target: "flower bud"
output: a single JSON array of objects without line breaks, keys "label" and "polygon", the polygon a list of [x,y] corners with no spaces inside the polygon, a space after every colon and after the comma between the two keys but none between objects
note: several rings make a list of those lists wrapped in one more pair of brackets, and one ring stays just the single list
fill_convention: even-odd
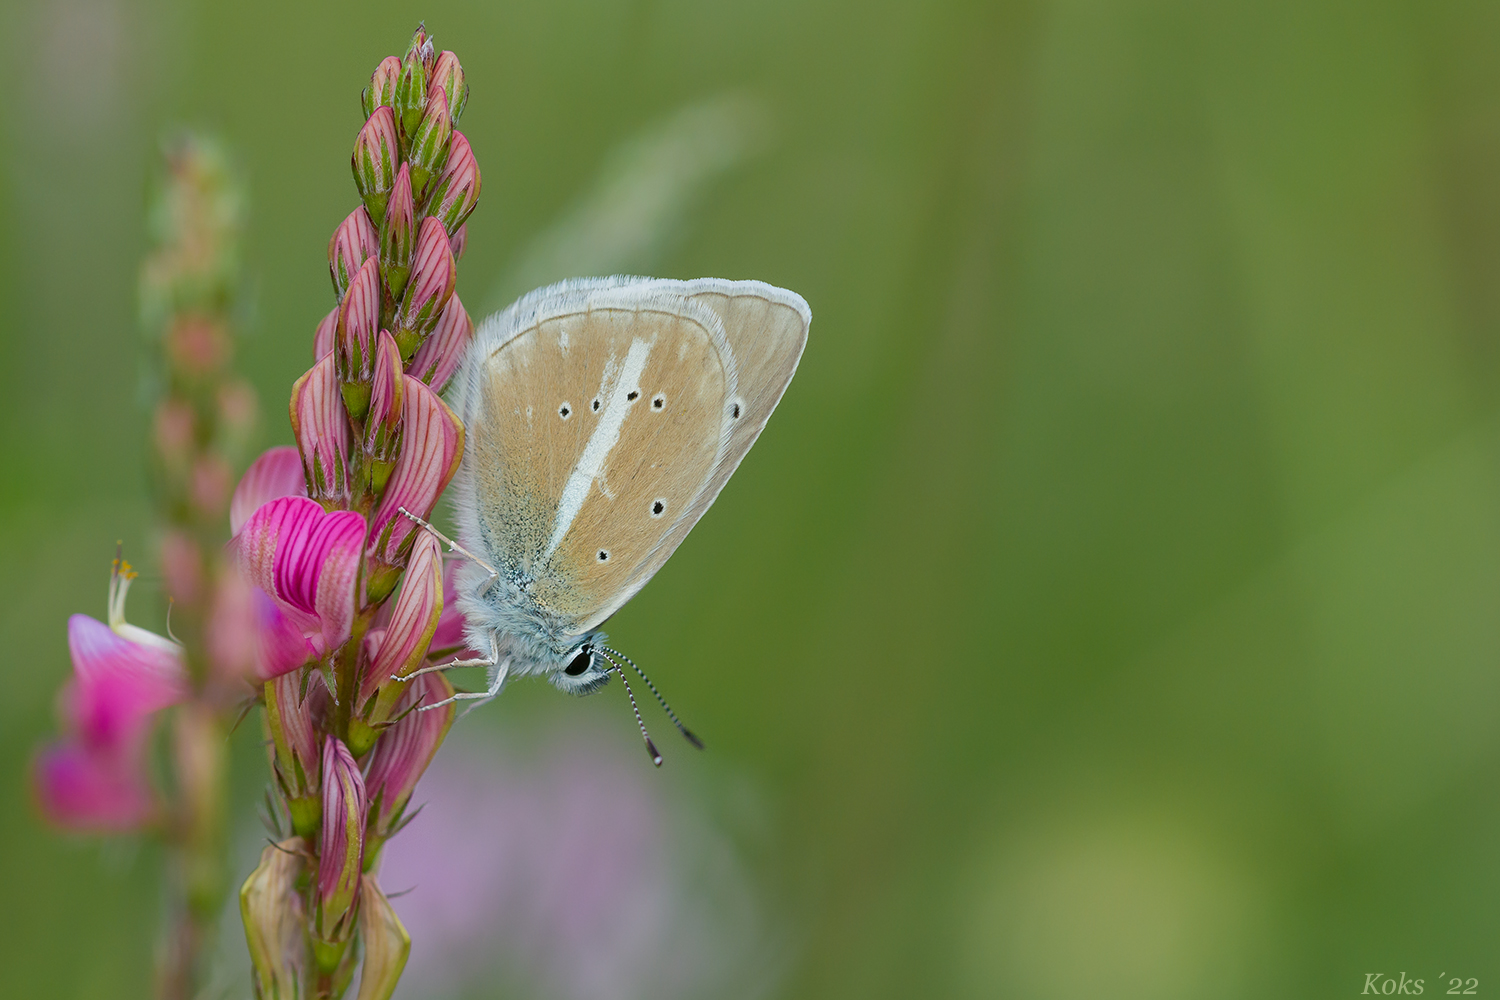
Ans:
[{"label": "flower bud", "polygon": [[420,62],[426,72],[430,75],[436,56],[435,45],[431,36],[425,31],[425,22],[420,22],[416,29],[410,42],[406,53],[407,57],[415,56]]},{"label": "flower bud", "polygon": [[[427,516],[456,471],[463,452],[464,432],[463,424],[434,391],[418,380],[407,374],[403,396],[403,445],[389,482],[372,515],[368,551],[377,561],[389,566],[401,565],[403,553],[416,526],[398,511],[400,506],[419,517]],[[370,602],[374,601],[375,584],[367,583]],[[379,572],[377,565],[366,580]]]},{"label": "flower bud", "polygon": [[340,307],[336,356],[341,389],[349,415],[356,421],[363,421],[369,405],[369,385],[373,364],[374,341],[379,327],[381,294],[378,261],[372,257],[364,263],[351,284]]},{"label": "flower bud", "polygon": [[340,310],[339,306],[335,306],[320,322],[315,332],[314,349],[314,358],[315,362],[332,353],[335,349],[338,317]]},{"label": "flower bud", "polygon": [[463,69],[455,53],[445,50],[438,55],[434,64],[429,85],[434,89],[441,88],[445,93],[452,121],[455,125],[460,118],[467,101],[469,89],[464,77]]},{"label": "flower bud", "polygon": [[389,107],[377,107],[358,134],[351,160],[355,182],[370,218],[384,219],[387,198],[394,182],[400,158],[394,112]]},{"label": "flower bud", "polygon": [[335,354],[328,354],[294,384],[290,408],[293,433],[301,455],[310,498],[326,503],[342,503],[349,497],[348,462],[350,431],[341,400]]},{"label": "flower bud", "polygon": [[364,113],[367,119],[379,106],[393,106],[397,86],[400,78],[402,67],[401,60],[395,56],[386,56],[377,67],[372,76],[370,86],[362,93],[362,104]]},{"label": "flower bud", "polygon": [[317,831],[322,809],[321,763],[312,713],[312,699],[306,696],[304,680],[300,673],[286,673],[264,684],[265,711],[264,716],[272,745],[273,773],[287,803],[295,833],[309,838]]},{"label": "flower bud", "polygon": [[349,214],[330,239],[328,250],[329,264],[336,296],[342,298],[361,265],[378,251],[378,236],[365,208],[361,205]]},{"label": "flower bud", "polygon": [[395,705],[393,716],[399,720],[384,732],[370,754],[367,787],[373,810],[370,829],[372,833],[371,852],[378,850],[379,844],[399,829],[405,809],[417,784],[445,738],[454,716],[454,703],[429,711],[414,711],[421,705],[434,705],[452,696],[453,688],[441,674],[425,674],[412,680]]},{"label": "flower bud", "polygon": [[363,704],[379,690],[381,695],[366,721],[374,727],[393,717],[392,709],[405,686],[391,678],[405,676],[424,664],[428,648],[442,613],[444,599],[441,544],[430,532],[423,531],[417,537],[408,561],[401,592],[394,605],[389,622],[368,670],[362,679],[359,703]]},{"label": "flower bud", "polygon": [[411,940],[390,903],[378,885],[374,874],[362,878],[359,925],[360,936],[364,946],[364,954],[357,1000],[389,1000],[394,992],[409,955]]},{"label": "flower bud", "polygon": [[371,386],[370,406],[365,425],[364,447],[366,454],[365,466],[370,477],[368,487],[376,498],[383,492],[401,445],[401,411],[404,382],[399,351],[390,333],[383,330],[378,336],[376,357]]},{"label": "flower bud", "polygon": [[449,154],[449,144],[452,133],[452,123],[445,91],[435,88],[430,93],[424,114],[416,131],[409,139],[408,150],[413,190],[417,203],[425,205],[434,179],[443,169]]},{"label": "flower bud", "polygon": [[436,325],[453,292],[456,279],[456,266],[443,224],[435,218],[429,217],[422,222],[413,256],[411,278],[394,321],[396,342],[401,347],[403,361],[409,361],[425,337]]},{"label": "flower bud", "polygon": [[325,942],[347,940],[350,927],[344,920],[356,898],[363,861],[365,823],[367,806],[364,780],[354,759],[343,743],[329,735],[324,741],[322,821],[316,889],[317,913],[316,935]]},{"label": "flower bud", "polygon": [[416,234],[414,201],[408,164],[402,164],[392,190],[379,239],[379,251],[381,274],[391,295],[399,297],[407,284]]},{"label": "flower bud", "polygon": [[404,136],[411,136],[419,126],[427,104],[426,65],[418,50],[416,38],[402,61],[402,71],[396,89],[393,107]]},{"label": "flower bud", "polygon": [[[459,132],[453,132],[447,162],[433,187],[427,209],[428,215],[440,219],[450,234],[456,234],[476,205],[480,192],[481,180],[477,163],[468,140]],[[456,257],[461,253],[461,247],[454,251]]]},{"label": "flower bud", "polygon": [[291,1000],[300,996],[305,962],[305,916],[300,895],[296,890],[296,882],[305,864],[305,847],[302,838],[295,837],[263,848],[258,866],[246,880],[240,891],[240,909],[255,978],[256,996],[270,1000]]},{"label": "flower bud", "polygon": [[461,361],[472,337],[473,324],[456,293],[450,299],[432,333],[419,347],[407,369],[408,373],[426,383],[436,391],[441,392]]},{"label": "flower bud", "polygon": [[461,259],[466,248],[467,238],[466,224],[459,226],[459,229],[450,236],[449,243],[450,249],[453,253],[456,261]]}]

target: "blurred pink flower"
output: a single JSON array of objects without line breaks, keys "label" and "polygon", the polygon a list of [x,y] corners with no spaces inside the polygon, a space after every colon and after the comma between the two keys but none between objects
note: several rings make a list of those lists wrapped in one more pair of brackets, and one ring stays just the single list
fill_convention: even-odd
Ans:
[{"label": "blurred pink flower", "polygon": [[769,927],[747,871],[728,837],[684,801],[670,795],[657,774],[641,766],[634,754],[614,753],[613,742],[575,723],[523,751],[514,744],[499,745],[470,728],[451,734],[411,801],[423,809],[382,851],[381,884],[403,894],[394,902],[414,944],[400,997],[470,996],[479,984],[509,996],[543,996],[560,1000],[617,1000],[763,996],[774,986],[787,954],[783,939]]},{"label": "blurred pink flower", "polygon": [[110,580],[109,625],[84,615],[73,615],[68,622],[69,647],[75,675],[61,692],[66,737],[40,753],[33,776],[39,803],[45,816],[58,825],[80,830],[123,831],[139,828],[150,820],[156,802],[144,769],[146,745],[154,713],[185,698],[189,689],[181,649],[172,641],[124,621],[125,597],[133,574],[127,565],[117,562]]}]

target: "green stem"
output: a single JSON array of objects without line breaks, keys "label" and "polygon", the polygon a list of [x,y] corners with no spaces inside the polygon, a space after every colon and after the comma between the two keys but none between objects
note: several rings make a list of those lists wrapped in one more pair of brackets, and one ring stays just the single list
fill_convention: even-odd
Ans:
[{"label": "green stem", "polygon": [[173,895],[170,924],[159,966],[158,995],[164,1000],[193,1000],[205,977],[225,888],[225,791],[227,767],[224,724],[212,707],[195,700],[183,705],[174,713],[172,738],[177,800],[169,831],[170,864]]}]

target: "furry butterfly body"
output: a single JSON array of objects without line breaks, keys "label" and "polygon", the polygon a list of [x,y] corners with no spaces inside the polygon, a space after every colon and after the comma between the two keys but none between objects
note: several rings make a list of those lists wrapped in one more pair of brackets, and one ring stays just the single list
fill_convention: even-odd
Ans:
[{"label": "furry butterfly body", "polygon": [[460,543],[490,566],[468,564],[459,571],[458,596],[471,648],[488,653],[492,697],[507,677],[542,673],[564,690],[582,694],[598,688],[619,665],[600,661],[601,625],[650,579],[706,511],[757,437],[786,389],[805,345],[811,311],[800,295],[759,282],[700,279],[692,281],[619,277],[571,280],[532,292],[479,326],[456,381],[453,403],[467,430],[465,453],[453,490]]}]

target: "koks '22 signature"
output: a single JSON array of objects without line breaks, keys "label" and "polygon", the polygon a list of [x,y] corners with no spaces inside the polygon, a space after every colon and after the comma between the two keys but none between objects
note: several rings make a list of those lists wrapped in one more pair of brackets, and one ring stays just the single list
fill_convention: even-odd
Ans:
[{"label": "koks '22 signature", "polygon": [[[1383,973],[1366,973],[1365,987],[1361,994],[1392,995],[1397,994],[1416,995],[1424,993],[1424,979],[1408,979],[1405,972],[1401,972],[1397,978]],[[1447,978],[1445,972],[1439,975],[1439,984],[1446,980],[1451,987],[1445,991],[1447,994],[1474,995],[1478,993],[1478,978]]]}]

